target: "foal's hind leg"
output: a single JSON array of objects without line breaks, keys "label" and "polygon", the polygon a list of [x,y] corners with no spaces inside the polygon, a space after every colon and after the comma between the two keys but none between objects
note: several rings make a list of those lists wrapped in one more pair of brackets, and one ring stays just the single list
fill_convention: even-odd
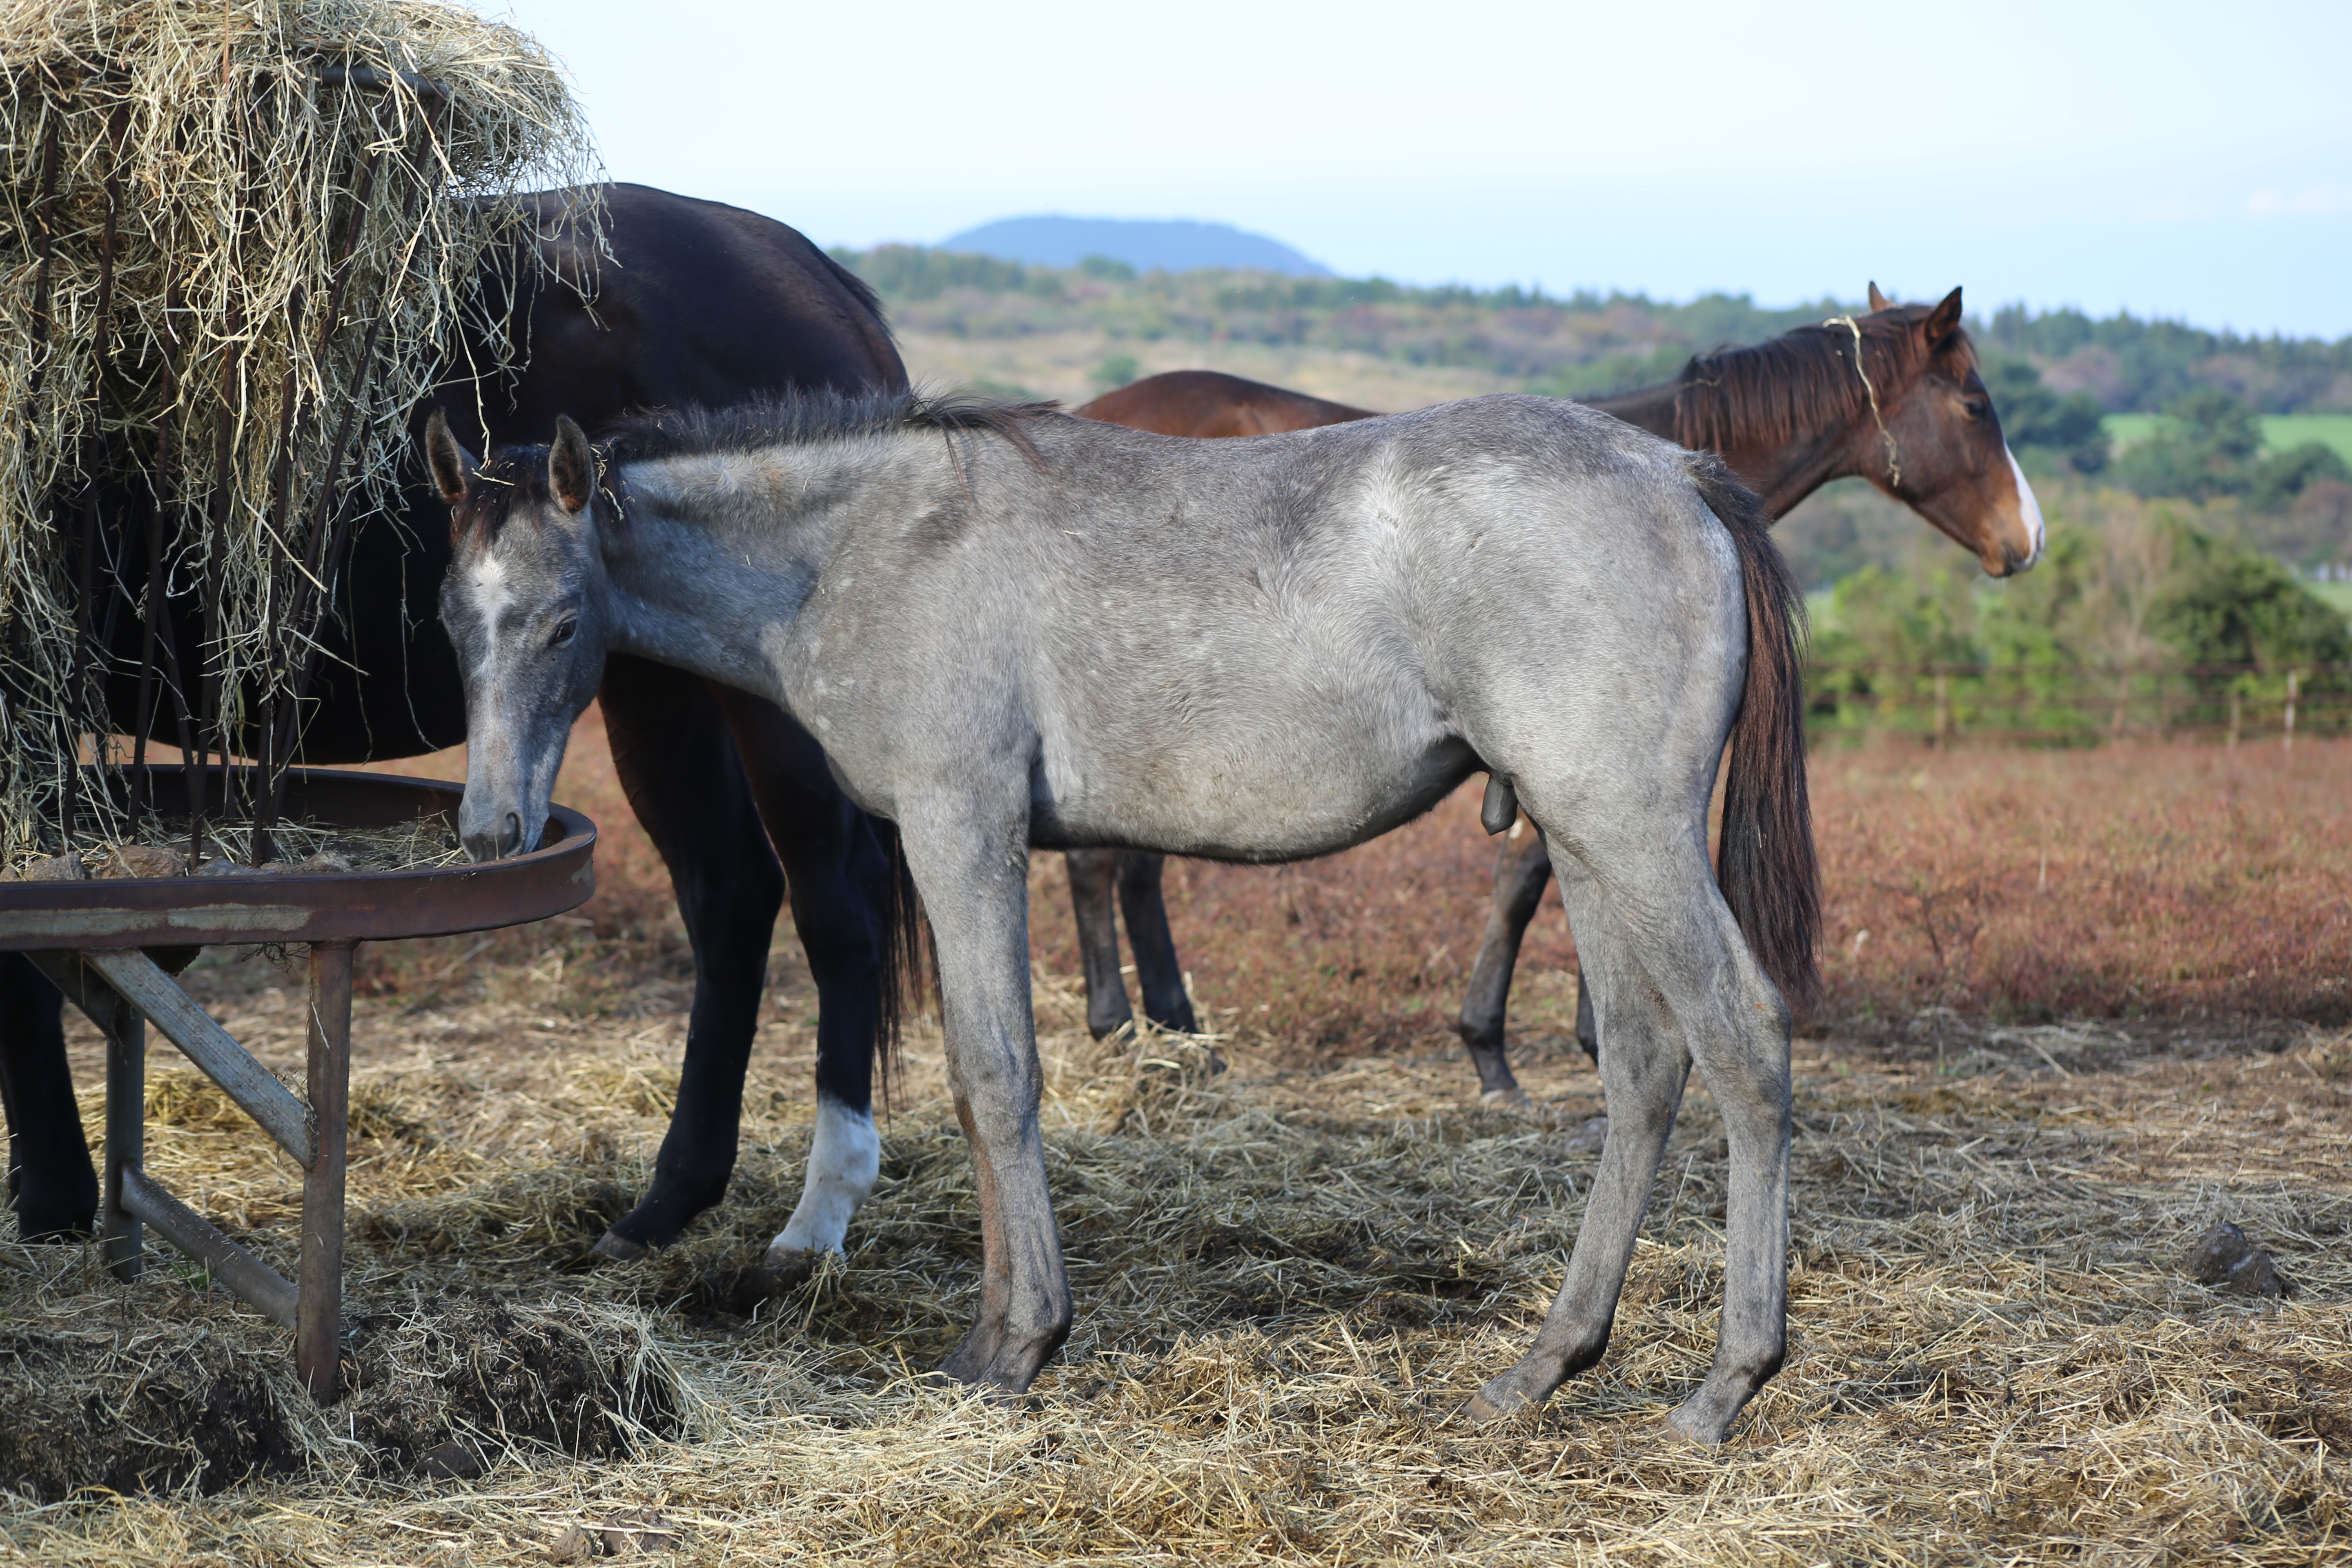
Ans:
[{"label": "foal's hind leg", "polygon": [[1612,1047],[1600,1064],[1611,1125],[1561,1290],[1533,1343],[1513,1368],[1486,1384],[1467,1407],[1473,1419],[1486,1420],[1539,1403],[1569,1378],[1596,1363],[1604,1352],[1643,1215],[1691,1066],[1675,1023],[1637,958],[1635,945],[1590,872],[1565,856],[1556,862],[1586,973],[1601,975],[1601,1008]]},{"label": "foal's hind leg", "polygon": [[[1652,1172],[1665,1125],[1647,1117],[1638,1127],[1621,1111],[1618,1082],[1635,1069],[1629,1058],[1658,1054],[1654,1041],[1638,1041],[1626,1025],[1645,1016],[1678,1032],[1677,1083],[1685,1048],[1705,1076],[1727,1126],[1731,1188],[1726,1224],[1725,1296],[1715,1357],[1703,1384],[1667,1418],[1684,1435],[1709,1444],[1722,1440],[1742,1407],[1780,1367],[1785,1349],[1790,1019],[1781,997],[1761,973],[1713,881],[1702,843],[1680,840],[1636,856],[1612,855],[1606,901],[1616,942],[1632,950],[1633,964],[1612,960],[1601,971],[1600,1017],[1610,1044],[1600,1063],[1611,1101],[1611,1133],[1566,1288],[1529,1356],[1481,1395],[1485,1409],[1508,1410],[1509,1397],[1534,1398],[1583,1351],[1597,1355],[1595,1307],[1572,1300],[1591,1278],[1579,1271],[1607,1193],[1609,1235],[1624,1242],[1610,1278],[1620,1283],[1633,1230],[1628,1216],[1613,1211],[1624,1191],[1609,1192],[1612,1162],[1641,1141]],[[1598,929],[1576,904],[1579,932]]]},{"label": "foal's hind leg", "polygon": [[1076,925],[1087,1010],[1087,1026],[1094,1038],[1101,1039],[1132,1021],[1132,1009],[1121,974],[1114,896],[1119,851],[1105,847],[1066,851],[1066,864]]},{"label": "foal's hind leg", "polygon": [[1541,831],[1532,830],[1518,843],[1507,842],[1498,854],[1490,914],[1474,965],[1457,1027],[1479,1075],[1482,1098],[1489,1100],[1524,1100],[1524,1096],[1506,1060],[1505,1023],[1509,988],[1521,943],[1551,875],[1551,864]]},{"label": "foal's hind leg", "polygon": [[1163,856],[1147,851],[1121,850],[1117,857],[1118,888],[1130,946],[1135,955],[1139,984],[1146,1016],[1161,1028],[1190,1034],[1200,1032],[1172,939],[1162,894]]}]

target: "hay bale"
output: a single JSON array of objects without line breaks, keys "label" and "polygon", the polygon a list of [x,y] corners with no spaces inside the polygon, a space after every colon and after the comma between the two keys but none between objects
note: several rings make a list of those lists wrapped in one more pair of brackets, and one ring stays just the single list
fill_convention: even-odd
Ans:
[{"label": "hay bale", "polygon": [[[101,493],[124,514],[107,521],[142,559],[149,513],[161,510],[166,569],[206,600],[203,646],[179,648],[185,699],[215,712],[214,738],[258,732],[283,754],[320,614],[332,600],[339,497],[365,509],[392,504],[407,412],[448,355],[486,257],[535,256],[531,246],[492,248],[528,218],[520,193],[594,177],[587,131],[551,60],[523,33],[455,6],[409,0],[0,0],[0,862],[59,846],[61,795],[82,734],[107,732],[88,626],[76,624],[80,578],[106,583],[107,552],[81,555]],[[113,808],[91,799],[76,824]],[[502,330],[481,337],[505,353]]]},{"label": "hay bale", "polygon": [[132,1316],[100,1300],[69,1298],[32,1303],[11,1301],[7,1331],[0,1335],[0,1489],[49,1502],[94,1488],[129,1494],[188,1490],[209,1496],[251,1477],[337,1467],[339,1444],[293,1378],[289,1356],[257,1352],[261,1338],[219,1313],[209,1323]]},{"label": "hay bale", "polygon": [[121,1300],[120,1290],[11,1298],[0,1342],[0,1490],[49,1502],[98,1488],[126,1494],[215,1493],[247,1479],[280,1474],[345,1485],[354,1477],[468,1479],[502,1461],[536,1453],[590,1460],[618,1459],[682,1430],[691,1402],[676,1367],[652,1342],[643,1314],[604,1303],[473,1300],[352,1319],[352,1392],[334,1408],[318,1406],[296,1383],[283,1335],[218,1297],[187,1296],[158,1278],[137,1287],[144,1310]]},{"label": "hay bale", "polygon": [[353,1393],[339,1414],[352,1436],[369,1451],[368,1468],[381,1473],[450,1479],[474,1476],[519,1450],[547,1450],[590,1461],[627,1458],[647,1438],[669,1438],[681,1431],[688,1399],[676,1369],[653,1342],[642,1315],[610,1306],[578,1302],[530,1305],[485,1299],[391,1318],[362,1318],[352,1325],[360,1346]]}]

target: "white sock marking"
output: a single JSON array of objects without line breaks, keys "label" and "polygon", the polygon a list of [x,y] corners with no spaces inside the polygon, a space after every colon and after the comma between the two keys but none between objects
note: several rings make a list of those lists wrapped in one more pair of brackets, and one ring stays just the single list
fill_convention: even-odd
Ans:
[{"label": "white sock marking", "polygon": [[782,1232],[774,1238],[768,1255],[772,1263],[782,1255],[841,1250],[848,1224],[871,1194],[878,1179],[879,1142],[870,1112],[853,1111],[831,1097],[820,1096],[803,1196]]}]

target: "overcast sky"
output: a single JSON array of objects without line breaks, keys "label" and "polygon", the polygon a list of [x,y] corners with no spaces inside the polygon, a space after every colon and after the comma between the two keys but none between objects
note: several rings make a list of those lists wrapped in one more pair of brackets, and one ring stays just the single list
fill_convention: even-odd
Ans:
[{"label": "overcast sky", "polygon": [[1298,4],[1191,0],[1185,5],[776,4],[752,0],[524,0],[510,12],[572,71],[612,174],[761,210],[826,243],[931,242],[987,219],[1043,213],[1220,220],[1269,234],[1347,275],[1639,290],[1674,300],[1720,288],[1776,304],[1860,293],[1866,278],[1917,299],[1962,284],[1975,310],[2012,300],[2165,315],[2257,331],[2352,334],[2352,4]]}]

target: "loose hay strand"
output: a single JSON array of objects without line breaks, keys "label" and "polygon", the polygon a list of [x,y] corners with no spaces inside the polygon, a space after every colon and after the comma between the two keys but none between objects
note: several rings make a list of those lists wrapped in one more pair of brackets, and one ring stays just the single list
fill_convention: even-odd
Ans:
[{"label": "loose hay strand", "polygon": [[[743,1273],[792,1208],[809,1138],[805,1026],[771,1020],[730,1195],[677,1247],[627,1267],[578,1271],[587,1243],[642,1186],[663,1129],[682,1018],[665,1013],[558,1028],[540,998],[415,1012],[395,999],[360,1020],[372,1052],[354,1076],[352,1294],[362,1361],[404,1393],[360,1459],[341,1449],[203,1501],[184,1494],[0,1513],[0,1557],[101,1567],[205,1560],[534,1563],[632,1531],[671,1538],[680,1561],[1604,1563],[2332,1563],[2352,1546],[2352,1365],[2343,1332],[2352,1206],[2339,1167],[2352,1111],[2352,1040],[2318,1035],[2278,1054],[2136,1053],[2114,1026],[1989,1029],[1942,1065],[1805,1045],[1797,1055],[1792,1357],[1726,1448],[1706,1452],[1667,1436],[1658,1419],[1704,1369],[1721,1289],[1722,1127],[1701,1087],[1678,1124],[1608,1357],[1530,1419],[1474,1431],[1449,1419],[1466,1394],[1517,1353],[1549,1303],[1596,1161],[1561,1144],[1599,1105],[1595,1076],[1570,1056],[1527,1063],[1532,1112],[1477,1105],[1461,1060],[1399,1054],[1313,1073],[1270,1047],[1158,1036],[1089,1041],[1076,989],[1047,976],[1036,987],[1048,1085],[1044,1139],[1083,1316],[1070,1345],[1025,1401],[996,1402],[916,1380],[965,1326],[977,1288],[971,1164],[944,1093],[936,1029],[909,1040],[908,1102],[885,1128],[884,1182],[841,1258],[780,1298],[744,1289]],[[605,1405],[623,1409],[633,1344],[658,1352],[677,1378],[675,1424],[635,1436],[625,1461],[534,1437],[509,1445],[466,1407],[446,1371],[480,1363],[522,1395],[550,1322],[580,1326],[602,1350]],[[284,1339],[162,1269],[130,1294],[94,1275],[50,1283],[0,1267],[0,1306],[23,1324],[171,1323],[122,1345],[168,1377],[171,1346],[236,1333],[252,1363],[283,1364]],[[283,1247],[299,1179],[219,1105],[175,1090],[150,1153],[161,1178]],[[2283,1304],[2218,1297],[2179,1272],[2179,1249],[2219,1210],[2277,1250],[2299,1293]],[[297,1049],[299,987],[280,1001],[224,1003],[240,1037]],[[433,1480],[416,1462],[454,1441],[490,1466],[478,1479]]]},{"label": "loose hay strand", "polygon": [[[213,746],[290,748],[280,724],[315,653],[316,625],[334,595],[336,518],[394,506],[406,417],[480,303],[477,274],[531,247],[499,247],[531,214],[516,197],[535,187],[587,184],[599,172],[583,121],[550,58],[523,33],[458,7],[415,0],[5,0],[0,10],[0,862],[58,846],[68,780],[85,736],[108,731],[78,578],[102,584],[137,558],[152,512],[163,516],[167,579],[205,604],[199,646],[176,649],[186,710],[211,710]],[[500,371],[518,357],[502,323],[474,319]]]}]

